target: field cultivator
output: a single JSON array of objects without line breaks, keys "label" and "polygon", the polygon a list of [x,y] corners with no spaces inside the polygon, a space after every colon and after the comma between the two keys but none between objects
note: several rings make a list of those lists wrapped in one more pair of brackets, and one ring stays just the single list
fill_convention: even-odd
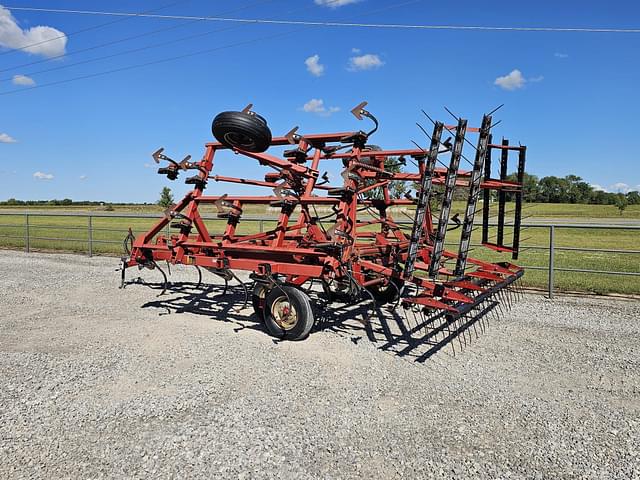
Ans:
[{"label": "field cultivator", "polygon": [[[431,134],[421,127],[429,141],[424,147],[384,150],[368,142],[378,128],[378,120],[361,103],[351,111],[356,118],[373,122],[371,131],[306,134],[293,129],[283,137],[273,137],[265,119],[251,110],[251,105],[238,112],[223,112],[213,120],[212,131],[217,142],[207,143],[202,160],[192,163],[190,156],[178,163],[159,150],[152,155],[156,162],[169,162],[157,171],[174,181],[181,172],[192,170],[195,174],[185,181],[194,188],[146,233],[126,241],[128,256],[122,260],[122,286],[128,267],[159,269],[159,262],[194,266],[212,272],[227,281],[238,278],[234,271],[250,271],[251,286],[242,285],[258,316],[272,335],[283,339],[296,340],[305,338],[313,328],[316,302],[366,303],[377,306],[419,313],[433,331],[441,331],[445,342],[464,335],[469,326],[503,303],[510,305],[523,269],[507,261],[493,263],[470,256],[472,231],[481,227],[482,246],[518,259],[526,147],[503,140],[498,145],[491,142],[492,113],[483,116],[480,127],[472,129],[462,117],[453,125],[431,120]],[[269,168],[263,179],[212,176],[216,154],[225,148]],[[242,234],[237,230],[245,209],[252,205],[275,207],[279,212],[275,227],[260,233]],[[265,188],[274,193],[264,196],[204,195],[211,180]],[[200,207],[215,205],[218,218],[227,220],[223,231],[210,232]],[[332,185],[321,167],[328,162],[337,162],[342,170],[340,181]],[[455,191],[466,199],[463,220],[451,215]],[[409,227],[393,219],[399,209],[414,221]],[[497,177],[492,176],[492,151],[500,151]],[[515,177],[508,177],[510,153],[516,152]],[[400,182],[406,186],[404,196],[396,199],[392,187]],[[513,200],[513,221],[507,225],[506,200]],[[460,235],[455,250],[445,249],[445,240]],[[491,203],[497,204],[497,221],[491,221]],[[474,152],[469,161],[463,154],[464,144]],[[279,156],[266,152],[289,146]],[[461,159],[469,163],[470,170],[460,170]],[[477,208],[482,197],[481,219],[476,218]],[[310,296],[312,284],[323,288]],[[416,167],[413,172],[407,171],[408,161]],[[167,236],[166,228],[176,231]],[[497,225],[495,236],[489,233]]]}]

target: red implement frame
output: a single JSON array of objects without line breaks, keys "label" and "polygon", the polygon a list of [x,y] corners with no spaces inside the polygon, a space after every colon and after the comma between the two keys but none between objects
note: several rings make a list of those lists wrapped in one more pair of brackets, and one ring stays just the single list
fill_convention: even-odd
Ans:
[{"label": "red implement frame", "polygon": [[[129,257],[124,260],[123,270],[133,266],[153,268],[160,261],[201,267],[220,273],[241,270],[252,272],[252,279],[269,284],[300,286],[313,280],[322,282],[327,292],[342,293],[355,302],[371,298],[363,293],[395,288],[398,294],[392,296],[401,306],[443,312],[452,318],[463,316],[519,279],[524,270],[508,262],[492,263],[467,256],[467,251],[450,251],[439,245],[431,210],[442,198],[441,212],[452,198],[453,187],[471,188],[474,180],[479,190],[496,190],[502,199],[504,192],[521,193],[522,183],[490,178],[490,171],[481,182],[482,158],[477,160],[478,175],[465,171],[450,167],[428,169],[430,151],[426,149],[372,150],[365,144],[370,134],[358,131],[272,138],[271,146],[295,145],[280,158],[265,152],[257,153],[233,148],[234,153],[251,158],[271,169],[263,181],[212,175],[216,153],[229,147],[218,142],[207,143],[202,160],[193,163],[185,161],[172,167],[176,171],[193,169],[198,173],[186,181],[195,187],[147,232],[133,239]],[[427,199],[423,216],[415,215],[420,224],[412,234],[394,220],[391,207],[420,205],[416,198],[391,198],[390,182],[406,181],[414,187],[425,179],[430,174],[432,192],[418,192]],[[242,218],[243,207],[251,203],[280,208],[275,228],[254,234],[237,234],[237,227]],[[211,180],[219,182],[241,183],[273,189],[273,194],[262,196],[206,196],[203,191]],[[223,231],[210,232],[199,212],[202,205],[216,205],[218,217],[228,220]],[[342,184],[331,186],[320,178],[322,162],[343,163]],[[418,168],[412,173],[387,171],[386,164],[391,157],[403,159],[410,156]],[[315,206],[331,207],[333,213],[323,219],[315,213]],[[475,213],[478,194],[470,195],[468,212]],[[489,248],[518,254],[512,247],[489,244]],[[364,194],[373,190],[380,192],[376,199],[366,198]],[[170,237],[162,234],[168,226],[177,230]],[[410,272],[404,270],[409,256],[412,263]],[[452,151],[452,164],[457,150],[448,146],[444,151]],[[465,140],[463,127],[455,141]],[[440,221],[449,224],[448,215],[440,215]],[[430,269],[436,249],[436,270]],[[483,130],[468,128],[469,133]],[[455,127],[444,127],[455,132]]]}]

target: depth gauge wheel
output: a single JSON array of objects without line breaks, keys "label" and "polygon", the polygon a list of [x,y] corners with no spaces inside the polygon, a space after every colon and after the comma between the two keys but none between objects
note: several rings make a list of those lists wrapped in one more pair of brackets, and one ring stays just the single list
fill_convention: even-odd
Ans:
[{"label": "depth gauge wheel", "polygon": [[270,146],[272,139],[272,135],[265,119],[259,115],[252,112],[244,112],[228,111],[218,114],[214,119],[212,125],[212,132],[215,138],[221,143],[229,147],[244,150],[251,152],[264,152]]},{"label": "depth gauge wheel", "polygon": [[314,323],[314,318],[309,298],[305,293],[298,289],[290,286],[277,286],[267,293],[264,311],[264,319],[265,325],[270,334],[276,337],[288,340],[301,340],[307,337]]}]

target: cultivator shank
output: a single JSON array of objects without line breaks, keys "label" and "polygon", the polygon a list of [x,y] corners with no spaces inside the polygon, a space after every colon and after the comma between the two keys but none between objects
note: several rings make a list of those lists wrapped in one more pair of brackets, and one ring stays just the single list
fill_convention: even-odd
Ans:
[{"label": "cultivator shank", "polygon": [[[177,163],[158,150],[153,156],[156,162],[169,162],[157,172],[175,181],[184,170],[195,172],[185,182],[194,188],[147,232],[131,240],[128,256],[123,260],[123,270],[131,266],[158,268],[158,262],[191,265],[209,270],[226,280],[237,279],[233,270],[250,271],[253,282],[253,307],[272,335],[294,340],[306,337],[314,323],[311,297],[300,288],[314,283],[322,285],[325,301],[386,303],[395,308],[418,312],[426,318],[441,317],[440,329],[453,337],[464,335],[464,319],[472,315],[481,317],[495,307],[523,274],[522,268],[507,262],[494,263],[469,256],[479,197],[484,199],[482,214],[482,243],[494,251],[511,253],[514,260],[518,255],[525,153],[525,147],[491,144],[491,115],[485,115],[479,128],[468,128],[466,119],[460,119],[454,127],[435,121],[428,148],[383,150],[368,143],[379,123],[362,103],[351,112],[359,119],[372,120],[374,130],[302,135],[295,128],[282,137],[272,137],[265,120],[248,107],[239,112],[225,112],[216,117],[212,129],[218,141],[207,144],[201,161],[192,162],[190,156]],[[216,154],[228,149],[269,169],[262,180],[212,175]],[[255,204],[279,209],[275,227],[260,233],[241,233],[237,230],[246,208]],[[272,193],[262,196],[204,195],[210,181],[246,185],[269,189]],[[505,244],[505,207],[508,194],[516,198],[512,245]],[[227,220],[223,230],[211,232],[200,212],[207,205],[215,207],[218,218]],[[490,205],[493,191],[498,198],[497,241],[490,242]],[[508,156],[510,151],[518,151],[517,182],[507,180]],[[455,194],[462,190],[466,202],[463,221],[452,215]],[[343,169],[338,182],[331,185],[321,166],[338,163]],[[470,172],[459,169],[466,143],[476,150]],[[491,178],[491,150],[501,150],[499,179]],[[405,198],[394,198],[392,186],[398,181],[408,186]],[[409,228],[393,219],[399,210],[413,218]],[[408,159],[416,165],[416,172],[397,171]],[[448,250],[446,240],[459,233],[457,248]],[[455,139],[442,141],[446,129]],[[280,155],[266,152],[287,147]],[[478,136],[475,144],[468,139],[469,133]],[[330,213],[318,215],[317,208]],[[165,235],[167,227],[174,233]],[[415,198],[408,192],[416,190]]]}]

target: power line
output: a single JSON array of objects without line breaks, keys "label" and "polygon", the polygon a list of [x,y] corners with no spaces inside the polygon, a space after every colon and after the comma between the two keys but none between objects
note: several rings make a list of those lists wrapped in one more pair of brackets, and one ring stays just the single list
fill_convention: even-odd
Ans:
[{"label": "power line", "polygon": [[[100,28],[124,21],[134,17],[145,16],[149,15],[153,12],[159,11],[175,5],[177,5],[191,0],[179,0],[170,4],[157,8],[137,13],[131,13],[126,16],[126,18],[121,18],[101,24],[89,27],[44,40],[24,46],[10,49],[10,50],[4,52],[0,52],[0,55],[4,55],[11,52],[24,50],[57,40]],[[21,7],[15,8],[3,7],[12,10],[25,10],[30,7]]]},{"label": "power line", "polygon": [[[228,28],[223,29],[213,30],[168,41],[145,46],[139,48],[131,49],[109,55],[105,55],[86,60],[62,65],[42,70],[32,72],[28,72],[28,75],[34,75],[67,68],[98,61],[140,51],[170,44],[218,32],[227,30]],[[17,69],[22,67],[50,61],[54,59],[89,51],[135,39],[174,29],[202,21],[200,20],[192,20],[180,24],[167,27],[140,34],[119,39],[94,46],[59,55],[45,59],[24,64],[4,69],[0,69],[0,73]],[[234,9],[233,12],[240,11],[258,5],[272,2],[276,0],[260,0],[246,5],[240,8]],[[0,79],[0,82],[12,80],[8,77]]]},{"label": "power line", "polygon": [[[292,34],[304,29],[304,27],[299,27],[288,31],[234,43],[212,48],[201,50],[194,52],[132,65],[84,75],[67,79],[36,85],[24,88],[0,92],[0,96],[3,96],[67,83],[106,75],[169,62],[213,52],[250,44]],[[423,0],[411,0],[367,12],[365,15],[369,15],[411,4],[417,3]],[[231,28],[221,29],[228,30]],[[330,0],[333,2],[338,0]]]},{"label": "power line", "polygon": [[463,25],[386,24],[370,23],[311,21],[256,19],[249,19],[229,17],[209,16],[201,16],[144,14],[139,14],[124,12],[38,8],[34,7],[5,7],[13,10],[34,11],[53,13],[132,17],[131,16],[161,19],[186,20],[195,20],[246,23],[309,26],[338,27],[375,28],[400,29],[431,30],[456,30],[489,31],[550,32],[593,33],[640,33],[640,28],[623,29],[619,28],[563,27],[536,27]]}]

